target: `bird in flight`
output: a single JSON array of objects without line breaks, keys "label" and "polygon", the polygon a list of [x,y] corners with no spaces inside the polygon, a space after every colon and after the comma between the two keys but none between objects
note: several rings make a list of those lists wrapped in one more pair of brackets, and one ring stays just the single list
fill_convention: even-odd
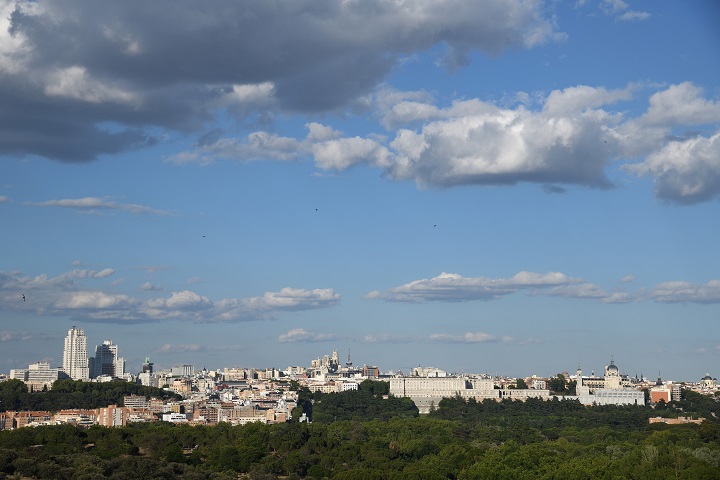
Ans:
[{"label": "bird in flight", "polygon": [[24,302],[26,301],[26,298],[24,294],[21,294]]},{"label": "bird in flight", "polygon": [[438,227],[436,226],[438,225],[434,224],[434,228]]}]

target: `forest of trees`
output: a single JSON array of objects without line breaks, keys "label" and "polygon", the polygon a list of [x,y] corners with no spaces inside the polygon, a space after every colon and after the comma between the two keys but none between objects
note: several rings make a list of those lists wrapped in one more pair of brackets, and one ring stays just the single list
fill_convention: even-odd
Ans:
[{"label": "forest of trees", "polygon": [[29,392],[24,382],[14,379],[0,383],[0,412],[7,411],[49,411],[53,412],[65,409],[91,409],[123,404],[123,397],[127,395],[140,395],[162,399],[176,398],[181,400],[180,396],[162,389],[144,386],[124,381],[116,381],[100,383],[69,380],[58,380],[54,382],[51,390],[40,392]]},{"label": "forest of trees", "polygon": [[[584,406],[574,401],[465,401],[460,398],[443,399],[432,414],[421,416],[403,399],[383,398],[386,393],[380,384],[366,383],[359,390],[334,394],[319,394],[300,389],[301,409],[313,419],[313,423],[253,424],[235,427],[222,423],[215,426],[174,425],[162,421],[119,428],[58,426],[29,428],[0,432],[0,478],[84,479],[237,479],[388,479],[553,479],[717,478],[720,465],[720,412],[717,399],[685,391],[684,400],[661,406],[659,411],[644,406]],[[698,414],[703,411],[707,419],[702,425],[648,425],[648,418],[659,413],[669,416]]]}]

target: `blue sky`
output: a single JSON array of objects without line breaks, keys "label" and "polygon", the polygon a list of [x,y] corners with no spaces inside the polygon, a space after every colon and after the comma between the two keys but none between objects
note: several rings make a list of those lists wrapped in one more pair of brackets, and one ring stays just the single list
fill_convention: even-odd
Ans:
[{"label": "blue sky", "polygon": [[311,359],[333,352],[388,371],[423,365],[455,371],[544,376],[578,367],[599,373],[612,357],[624,373],[691,381],[720,370],[720,258],[718,254],[720,179],[720,8],[714,1],[619,1],[448,0],[441,2],[372,0],[336,2],[298,1],[143,2],[5,1],[0,1],[0,264],[0,369],[22,368],[35,360],[61,365],[63,338],[73,323],[85,330],[91,350],[107,338],[117,344],[130,372],[137,372],[147,355],[159,368],[184,363],[206,368],[308,365]]}]

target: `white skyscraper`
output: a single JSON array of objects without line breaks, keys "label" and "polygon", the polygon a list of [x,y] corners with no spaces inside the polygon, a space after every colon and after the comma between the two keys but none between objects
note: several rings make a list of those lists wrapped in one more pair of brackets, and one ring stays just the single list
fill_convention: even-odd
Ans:
[{"label": "white skyscraper", "polygon": [[73,326],[69,331],[65,339],[63,358],[63,369],[68,376],[75,380],[89,380],[89,373],[87,351],[87,338],[84,333],[84,331]]},{"label": "white skyscraper", "polygon": [[110,339],[103,341],[103,344],[96,347],[95,357],[89,357],[89,371],[91,379],[101,376],[109,376],[114,378],[121,377],[125,372],[125,363],[124,359],[118,356],[118,348]]}]

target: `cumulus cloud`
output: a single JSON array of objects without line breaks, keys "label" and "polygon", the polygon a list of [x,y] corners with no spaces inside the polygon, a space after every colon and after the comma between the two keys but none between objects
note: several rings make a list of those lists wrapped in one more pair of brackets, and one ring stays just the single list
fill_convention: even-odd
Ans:
[{"label": "cumulus cloud", "polygon": [[[286,287],[276,292],[268,292],[256,297],[220,299],[215,301],[206,296],[190,290],[173,291],[165,296],[147,299],[145,294],[138,298],[129,294],[87,288],[83,283],[106,278],[114,273],[113,269],[96,270],[75,270],[53,277],[44,274],[30,277],[18,272],[0,272],[0,309],[29,312],[41,316],[65,316],[77,321],[119,323],[135,323],[165,321],[212,322],[234,322],[273,319],[282,312],[329,308],[339,303],[341,296],[332,289],[303,289]],[[140,287],[146,292],[153,292],[162,290],[148,282]],[[26,294],[27,302],[21,301],[21,294]]]},{"label": "cumulus cloud", "polygon": [[[200,129],[222,109],[241,117],[271,106],[280,110],[314,112],[332,110],[370,92],[403,57],[441,45],[447,46],[446,65],[463,65],[472,50],[494,55],[511,48],[528,48],[563,37],[541,2],[518,0],[450,0],[441,4],[421,1],[391,2],[384,0],[328,3],[315,0],[269,2],[258,0],[240,3],[226,0],[202,6],[193,1],[118,4],[109,0],[99,0],[90,7],[65,0],[43,3],[26,0],[1,0],[0,5],[0,133],[0,154],[39,155],[62,161],[79,162],[151,144],[158,139],[145,132],[151,127],[187,131]],[[67,111],[73,111],[73,122],[65,122]],[[118,127],[111,130],[101,127],[105,121]]]},{"label": "cumulus cloud", "polygon": [[69,199],[50,200],[43,202],[28,202],[29,205],[44,207],[57,207],[73,209],[89,212],[95,212],[105,210],[115,210],[126,211],[131,213],[140,214],[169,215],[169,213],[164,211],[137,204],[126,204],[109,201],[108,199],[97,197],[83,197],[85,198]]},{"label": "cumulus cloud", "polygon": [[279,343],[290,343],[294,342],[303,343],[315,343],[320,342],[333,341],[338,339],[337,335],[328,333],[317,333],[309,332],[301,328],[295,328],[297,329],[292,329],[285,333],[280,335],[278,339]]},{"label": "cumulus cloud", "polygon": [[61,310],[80,310],[84,309],[93,310],[102,310],[129,307],[135,302],[129,296],[121,294],[114,295],[96,291],[86,291],[82,292],[73,292],[65,296],[54,305]]},{"label": "cumulus cloud", "polygon": [[[495,279],[483,277],[470,278],[455,274],[443,273],[435,278],[418,280],[390,289],[384,292],[372,291],[365,298],[397,302],[410,302],[414,303],[435,301],[446,302],[495,300],[522,291],[535,296],[547,296],[574,299],[594,300],[609,304],[633,303],[647,301],[662,303],[682,303],[715,304],[720,303],[720,280],[712,280],[705,284],[698,284],[682,281],[665,282],[649,289],[640,289],[636,291],[608,290],[582,279],[572,278],[558,272],[542,274],[530,272],[520,272],[512,277]],[[623,279],[623,283],[630,283],[635,278],[630,276]]]},{"label": "cumulus cloud", "polygon": [[539,289],[562,285],[567,285],[579,281],[570,278],[561,273],[551,272],[543,274],[531,272],[520,272],[512,277],[504,279],[492,279],[484,277],[467,278],[458,274],[442,273],[438,276],[430,279],[417,280],[391,289],[385,292],[372,292],[366,297],[370,299],[378,298],[389,301],[403,302],[450,301],[493,300],[516,292],[523,289]]},{"label": "cumulus cloud", "polygon": [[140,287],[141,290],[146,291],[162,291],[163,289],[162,287],[151,283],[152,282],[144,282]]},{"label": "cumulus cloud", "polygon": [[666,89],[655,93],[649,98],[649,107],[646,113],[639,118],[638,122],[645,125],[658,125],[671,127],[681,125],[698,125],[720,122],[720,102],[703,98],[703,90],[690,82],[684,82],[679,84],[670,86]]},{"label": "cumulus cloud", "polygon": [[666,282],[658,285],[647,294],[647,298],[662,303],[689,303],[712,304],[720,303],[720,280],[712,280],[705,284],[697,284],[681,281]]},{"label": "cumulus cloud", "polygon": [[640,176],[651,176],[654,180],[656,196],[664,201],[680,204],[694,204],[717,198],[720,194],[720,131],[708,138],[698,137],[682,141],[673,141],[666,145],[660,150],[650,155],[642,162],[624,166],[625,170]]},{"label": "cumulus cloud", "polygon": [[[419,186],[446,188],[461,185],[511,185],[522,182],[538,183],[549,193],[564,193],[566,184],[596,188],[613,188],[605,171],[618,162],[626,173],[654,178],[657,197],[680,205],[710,200],[720,194],[718,151],[718,133],[708,136],[676,137],[674,131],[691,127],[717,128],[720,117],[720,102],[704,99],[702,90],[688,81],[651,93],[647,111],[635,118],[609,110],[609,106],[632,99],[643,87],[636,85],[614,90],[580,85],[550,92],[535,110],[524,104],[505,108],[479,99],[458,100],[443,108],[436,106],[428,93],[381,90],[375,99],[384,126],[395,129],[394,135],[344,136],[342,132],[318,123],[307,123],[307,137],[295,139],[261,131],[252,133],[244,139],[219,138],[176,156],[183,161],[210,162],[215,158],[246,160],[269,158],[286,161],[311,158],[321,171],[342,171],[357,165],[372,166],[383,170],[386,178],[415,181]],[[645,159],[626,164],[623,159]]]},{"label": "cumulus cloud", "polygon": [[135,103],[137,99],[134,94],[113,86],[104,84],[95,79],[90,78],[85,68],[78,65],[49,72],[44,90],[45,95],[49,97],[55,96],[60,97],[65,97],[79,101],[99,104],[107,102],[114,103]]}]

